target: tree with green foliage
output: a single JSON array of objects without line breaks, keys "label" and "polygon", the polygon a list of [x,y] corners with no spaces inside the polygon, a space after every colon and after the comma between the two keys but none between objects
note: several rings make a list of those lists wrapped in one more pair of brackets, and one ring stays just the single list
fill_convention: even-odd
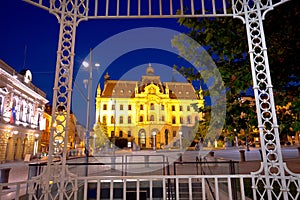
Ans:
[{"label": "tree with green foliage", "polygon": [[[247,113],[248,119],[248,125],[252,127],[256,120],[255,107],[251,107],[246,104],[241,105],[235,101],[240,97],[241,93],[252,86],[252,81],[249,56],[248,52],[248,44],[245,26],[240,19],[228,17],[222,18],[180,18],[178,23],[190,29],[189,36],[199,43],[209,54],[217,66],[225,86],[227,88],[226,93],[226,119],[225,128],[229,130],[233,129],[242,112]],[[299,112],[298,108],[299,100],[294,100],[291,97],[299,96],[300,92],[299,86],[300,74],[299,66],[300,60],[300,56],[297,56],[296,51],[300,46],[300,40],[298,36],[300,35],[300,5],[298,1],[293,0],[283,4],[268,12],[265,17],[264,24],[264,28],[268,50],[268,55],[270,66],[271,76],[273,84],[276,104],[283,104],[283,102],[292,102],[293,106],[290,107],[293,116],[290,120],[284,119],[278,121],[281,126],[299,128]],[[185,47],[186,44],[179,45],[180,41],[175,37],[175,45],[186,58],[191,57],[194,63],[201,63],[201,56],[191,56],[194,52]],[[176,66],[176,69],[192,81],[204,79],[202,73],[196,72],[194,70]],[[231,1],[228,1],[228,10],[231,10]],[[212,95],[208,91],[204,91],[206,96]],[[212,120],[218,116],[210,116]],[[282,129],[283,132],[287,130]]]},{"label": "tree with green foliage", "polygon": [[107,128],[107,124],[105,122],[101,122],[99,121],[95,124],[94,128],[94,132],[96,137],[95,141],[95,145],[96,149],[99,149],[104,147],[110,142],[108,137]]}]

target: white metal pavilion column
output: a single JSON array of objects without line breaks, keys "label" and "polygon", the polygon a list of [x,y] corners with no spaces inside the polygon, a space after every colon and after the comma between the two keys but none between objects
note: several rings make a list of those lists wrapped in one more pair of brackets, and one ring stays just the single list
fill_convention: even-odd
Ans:
[{"label": "white metal pavilion column", "polygon": [[[253,173],[252,184],[254,194],[254,198],[283,199],[287,200],[289,196],[288,188],[291,182],[296,180],[294,178],[299,176],[289,171],[283,162],[281,153],[278,126],[277,122],[266,46],[262,20],[266,12],[283,3],[289,0],[232,0],[232,9],[233,13],[228,13],[227,8],[227,0],[124,0],[120,1],[98,0],[90,1],[94,4],[89,5],[89,0],[23,0],[48,11],[56,16],[60,24],[60,28],[56,67],[53,99],[52,120],[55,124],[51,131],[50,138],[49,160],[47,168],[47,176],[37,177],[38,183],[29,187],[29,194],[33,197],[39,186],[42,191],[43,199],[63,199],[64,195],[70,197],[76,198],[76,192],[78,188],[76,181],[72,181],[72,175],[67,173],[66,162],[66,154],[68,126],[68,122],[70,111],[73,69],[74,52],[76,29],[78,24],[81,20],[94,19],[103,19],[114,18],[118,19],[133,18],[168,18],[191,17],[237,17],[243,20],[246,26],[248,39],[250,57],[257,111],[263,158],[262,167],[258,172]],[[61,163],[53,163],[53,156],[61,156]],[[53,197],[51,190],[56,188],[49,181],[55,182],[58,189]],[[68,194],[66,192],[67,184],[72,184],[73,191]],[[280,190],[277,193],[273,191],[274,186],[279,186]],[[62,158],[59,150],[63,151]],[[263,188],[258,186],[263,184]]]},{"label": "white metal pavilion column", "polygon": [[[73,69],[76,29],[79,21],[87,19],[87,10],[88,0],[60,0],[36,1],[24,0],[27,2],[47,10],[56,16],[60,25],[58,47],[57,53],[56,68],[52,108],[52,124],[49,145],[49,153],[48,164],[46,169],[41,177],[37,177],[41,185],[35,185],[42,189],[42,194],[40,194],[39,198],[46,199],[63,199],[68,196],[73,196],[74,192],[68,193],[66,191],[67,186],[71,184],[72,188],[76,188],[71,178],[73,176],[68,171],[66,165],[66,159],[68,139],[68,126],[70,115]],[[33,199],[33,197],[37,188],[29,187],[29,193]],[[54,158],[59,158],[59,162],[54,162]]]},{"label": "white metal pavilion column", "polygon": [[[277,121],[272,85],[270,74],[265,37],[263,27],[263,23],[264,15],[269,11],[273,9],[272,0],[267,1],[255,0],[233,0],[234,9],[233,7],[234,16],[242,19],[246,26],[249,50],[254,92],[255,96],[258,121],[258,126],[260,135],[262,155],[263,159],[260,170],[252,174],[252,179],[253,197],[260,199],[268,198],[269,199],[289,199],[289,189],[288,187],[293,180],[293,176],[300,177],[288,170],[283,160],[280,143],[279,132]],[[274,190],[275,187],[280,187],[279,191]],[[278,1],[276,2],[283,3],[284,1]]]}]

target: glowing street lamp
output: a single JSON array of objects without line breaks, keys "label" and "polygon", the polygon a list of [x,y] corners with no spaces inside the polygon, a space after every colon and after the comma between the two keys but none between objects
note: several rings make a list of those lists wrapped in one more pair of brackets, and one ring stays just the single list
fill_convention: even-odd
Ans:
[{"label": "glowing street lamp", "polygon": [[154,130],[152,134],[153,136],[153,150],[156,150],[156,133]]},{"label": "glowing street lamp", "polygon": [[[87,107],[86,124],[86,136],[85,149],[86,165],[89,161],[89,150],[90,150],[89,146],[90,128],[90,117],[91,101],[92,83],[92,74],[93,70],[92,61],[92,49],[90,49],[90,55],[89,62],[85,61],[83,61],[82,66],[89,70],[89,79],[83,81],[84,85],[85,83],[85,88],[87,85],[88,90],[87,103]],[[85,176],[86,175],[87,177],[88,173],[88,166],[86,166]],[[100,67],[100,64],[96,62],[95,67]]]},{"label": "glowing street lamp", "polygon": [[181,131],[179,131],[179,136],[180,136],[179,140],[180,138],[179,143],[180,149],[182,152],[183,147],[182,142],[182,136],[183,132]]}]

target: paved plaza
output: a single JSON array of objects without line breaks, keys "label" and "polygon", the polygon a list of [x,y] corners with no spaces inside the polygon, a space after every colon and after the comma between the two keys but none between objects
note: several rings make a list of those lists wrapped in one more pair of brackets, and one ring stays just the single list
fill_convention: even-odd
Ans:
[{"label": "paved plaza", "polygon": [[[215,149],[207,151],[204,151],[202,156],[206,154],[205,161],[220,161],[220,162],[232,160],[238,163],[238,168],[234,173],[244,174],[248,174],[256,171],[260,168],[261,158],[259,148],[250,148],[250,151],[245,151],[245,161],[241,163],[240,151],[241,149],[232,148],[228,149]],[[181,152],[179,151],[132,151],[120,151],[116,152],[116,157],[124,158],[124,157],[128,160],[142,164],[145,160],[145,155],[150,155],[149,162],[158,162],[162,161],[160,155],[168,156],[168,160],[171,166],[175,162],[180,162],[181,160],[184,162],[195,162],[199,152],[195,151],[190,151],[182,152],[182,158],[179,157]],[[9,182],[13,182],[26,181],[28,177],[29,164],[39,162],[35,160],[30,162],[19,161],[10,163],[1,164],[0,168],[11,168],[9,175]],[[290,170],[295,173],[300,173],[300,159],[298,149],[296,146],[286,148],[282,148],[282,153],[284,162],[285,162]],[[14,188],[4,189],[1,195],[1,199],[13,199]],[[121,173],[115,174],[111,171],[109,166],[104,175],[127,175]],[[145,162],[140,168],[137,164],[135,168],[130,168],[136,171],[140,169],[145,170]],[[182,169],[188,165],[184,165],[184,167],[178,167],[178,171],[175,173],[180,174],[180,170],[187,171]],[[100,158],[96,157],[89,157],[90,161],[94,161]],[[214,151],[214,156],[213,157],[207,153],[210,151]],[[89,174],[93,175],[93,167],[90,167]],[[174,167],[170,167],[172,175],[174,173],[173,168]],[[76,169],[83,166],[72,166]],[[130,173],[129,166],[126,172]],[[115,168],[120,169],[119,173],[121,170],[121,166]],[[81,158],[81,162],[84,162],[84,158]],[[154,174],[150,170],[148,174]],[[26,189],[24,185],[23,191],[24,193]],[[147,170],[143,172],[147,175]],[[76,162],[76,160],[72,160],[72,162]],[[110,160],[105,161],[110,163]],[[67,161],[70,163],[71,159]],[[194,165],[190,165],[195,168]],[[109,157],[105,158],[108,159]]]}]

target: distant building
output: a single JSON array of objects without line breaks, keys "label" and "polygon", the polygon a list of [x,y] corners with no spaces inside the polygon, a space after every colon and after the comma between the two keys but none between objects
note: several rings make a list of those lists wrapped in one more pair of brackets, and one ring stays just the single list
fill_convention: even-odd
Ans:
[{"label": "distant building", "polygon": [[31,83],[32,75],[29,70],[24,70],[20,73],[18,73],[1,59],[0,61],[0,164],[9,161],[25,159],[24,158],[26,154],[36,155],[38,153],[38,149],[40,145],[41,133],[45,129],[44,106],[48,101],[45,93]]},{"label": "distant building", "polygon": [[[202,118],[202,113],[198,112],[198,108],[204,107],[204,101],[201,89],[198,95],[190,82],[161,82],[160,76],[154,75],[154,70],[150,64],[146,71],[146,75],[142,76],[140,81],[120,80],[110,80],[109,74],[106,74],[103,90],[98,84],[96,99],[96,122],[106,126],[106,134],[111,140],[116,139],[126,139],[129,146],[136,145],[142,149],[154,148],[153,149],[178,147],[180,138],[179,133],[183,133],[183,137],[188,138],[193,137],[195,127]],[[116,145],[120,147],[123,144]]]},{"label": "distant building", "polygon": [[[84,142],[83,144],[84,139],[85,129],[82,125],[78,124],[76,116],[71,112],[70,115],[68,126],[68,137],[67,150],[76,149],[79,151],[77,152],[82,152],[84,147]],[[47,153],[49,149],[49,145],[50,137],[51,126],[55,126],[55,123],[52,123],[52,118],[51,113],[52,115],[52,109],[51,105],[47,104],[45,107],[44,117],[46,120],[46,127],[42,134],[41,141],[41,152],[43,152]],[[54,141],[58,138],[54,137]],[[59,140],[62,137],[58,137]]]}]

